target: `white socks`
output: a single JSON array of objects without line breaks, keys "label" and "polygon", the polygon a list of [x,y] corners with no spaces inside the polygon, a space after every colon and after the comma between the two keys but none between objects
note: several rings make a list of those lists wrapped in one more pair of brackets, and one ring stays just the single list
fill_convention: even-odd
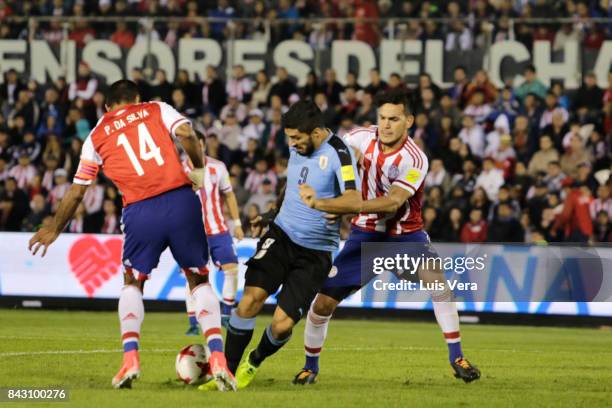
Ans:
[{"label": "white socks", "polygon": [[193,298],[195,315],[198,322],[206,339],[211,352],[218,351],[223,351],[223,347],[221,331],[221,320],[219,303],[215,294],[209,283],[204,283],[195,287],[191,292]]},{"label": "white socks", "polygon": [[144,317],[144,307],[142,294],[139,288],[133,285],[125,285],[122,290],[119,298],[118,311],[124,352],[134,350],[138,350],[139,344],[140,330]]},{"label": "white socks", "polygon": [[224,279],[222,291],[222,299],[224,303],[231,305],[235,303],[236,294],[237,290],[238,278],[238,265],[236,265],[223,271],[224,273]]},{"label": "white socks", "polygon": [[315,372],[319,371],[319,357],[326,337],[330,319],[331,319],[332,315],[324,316],[319,315],[314,312],[311,307],[307,315],[304,333],[305,363],[304,368]]}]

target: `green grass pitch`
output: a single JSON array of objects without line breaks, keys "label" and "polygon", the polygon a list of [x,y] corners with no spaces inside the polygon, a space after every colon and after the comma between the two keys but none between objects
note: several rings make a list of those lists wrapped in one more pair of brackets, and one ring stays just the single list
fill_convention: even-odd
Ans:
[{"label": "green grass pitch", "polygon": [[[264,363],[251,387],[236,393],[198,392],[194,387],[181,385],[175,380],[174,361],[177,352],[182,346],[203,340],[185,336],[186,316],[179,313],[147,313],[141,336],[142,377],[131,390],[113,390],[109,383],[122,362],[116,312],[71,312],[20,310],[0,310],[0,387],[36,387],[61,385],[70,389],[70,401],[62,403],[21,403],[14,406],[135,407],[330,407],[517,406],[578,406],[595,407],[612,405],[612,332],[604,330],[506,326],[462,325],[463,348],[467,358],[481,368],[483,376],[479,381],[467,385],[452,377],[444,342],[435,322],[417,323],[410,321],[332,320],[327,342],[321,358],[322,372],[315,386],[293,386],[290,381],[303,363],[302,337],[303,322],[298,326],[290,343]],[[270,317],[261,316],[251,346],[258,341]]]}]

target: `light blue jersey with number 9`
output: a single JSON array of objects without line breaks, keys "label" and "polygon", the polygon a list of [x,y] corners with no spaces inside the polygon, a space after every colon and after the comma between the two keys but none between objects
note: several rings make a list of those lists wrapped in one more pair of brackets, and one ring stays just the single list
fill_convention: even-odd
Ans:
[{"label": "light blue jersey with number 9", "polygon": [[310,208],[303,202],[299,195],[299,186],[306,183],[315,190],[317,198],[333,198],[339,196],[346,190],[359,190],[360,183],[354,155],[351,149],[339,137],[332,134],[322,145],[309,156],[304,156],[291,149],[289,157],[287,182],[284,199],[279,212],[274,221],[290,238],[293,242],[304,247],[317,250],[334,251],[338,248],[340,236],[339,229],[339,223],[329,225],[324,217],[324,212]]}]

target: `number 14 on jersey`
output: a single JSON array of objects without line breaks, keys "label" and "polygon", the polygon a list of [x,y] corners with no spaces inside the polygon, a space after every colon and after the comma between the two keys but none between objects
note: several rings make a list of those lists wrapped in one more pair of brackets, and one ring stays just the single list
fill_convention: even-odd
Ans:
[{"label": "number 14 on jersey", "polygon": [[144,123],[140,123],[137,127],[139,149],[139,156],[137,157],[135,152],[130,143],[125,133],[119,134],[117,141],[117,146],[122,146],[126,152],[127,155],[138,176],[144,175],[145,173],[140,161],[146,161],[154,159],[158,166],[162,166],[164,163],[160,147],[158,147]]}]

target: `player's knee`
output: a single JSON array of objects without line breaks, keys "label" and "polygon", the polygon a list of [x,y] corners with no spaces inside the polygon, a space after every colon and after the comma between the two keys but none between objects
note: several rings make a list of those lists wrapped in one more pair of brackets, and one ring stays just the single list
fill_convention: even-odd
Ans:
[{"label": "player's knee", "polygon": [[222,265],[222,269],[225,274],[237,274],[238,270],[238,264],[234,263],[229,263],[231,264],[226,264]]},{"label": "player's knee", "polygon": [[141,293],[143,291],[144,285],[145,280],[139,280],[130,272],[124,272],[124,285],[131,285],[136,287],[140,289]]},{"label": "player's knee", "polygon": [[336,308],[338,304],[336,300],[332,298],[327,296],[322,296],[320,294],[312,305],[312,311],[316,314],[320,316],[328,316],[332,315]]},{"label": "player's knee", "polygon": [[245,292],[242,297],[237,308],[237,314],[241,317],[246,318],[250,318],[256,316],[262,308],[266,298],[252,293],[247,293]]},{"label": "player's knee", "polygon": [[287,338],[292,334],[292,330],[295,324],[295,323],[290,317],[286,316],[285,318],[279,319],[275,318],[272,322],[271,327],[272,334],[275,338],[279,340],[283,340]]},{"label": "player's knee", "polygon": [[197,274],[186,270],[185,275],[187,280],[190,288],[192,290],[196,287],[201,284],[207,283],[208,281],[208,275],[203,275]]}]

